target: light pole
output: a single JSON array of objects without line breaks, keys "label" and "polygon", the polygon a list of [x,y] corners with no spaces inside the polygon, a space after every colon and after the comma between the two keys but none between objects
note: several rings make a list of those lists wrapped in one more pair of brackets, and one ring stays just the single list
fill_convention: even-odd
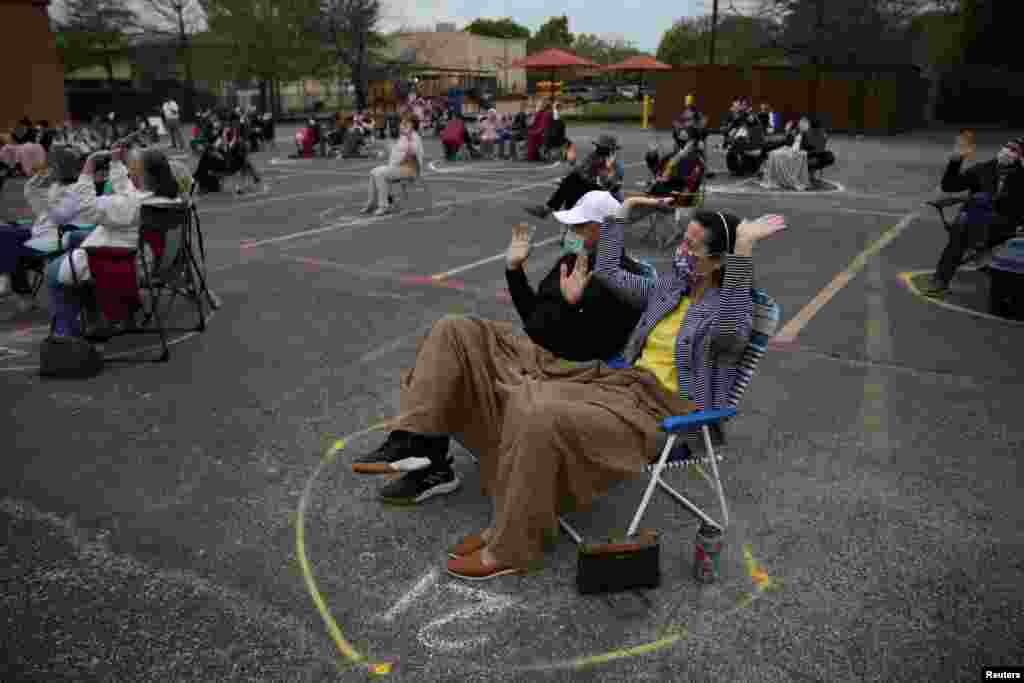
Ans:
[{"label": "light pole", "polygon": [[715,58],[716,36],[718,12],[719,0],[713,0],[712,19],[710,40],[709,61],[710,66],[715,64]]}]

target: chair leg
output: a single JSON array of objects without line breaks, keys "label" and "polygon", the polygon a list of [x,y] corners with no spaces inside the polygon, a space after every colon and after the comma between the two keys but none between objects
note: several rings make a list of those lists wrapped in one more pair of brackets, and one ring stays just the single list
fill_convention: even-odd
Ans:
[{"label": "chair leg", "polygon": [[583,539],[576,529],[566,521],[563,517],[559,516],[558,518],[560,527],[568,534],[577,545],[582,545]]},{"label": "chair leg", "polygon": [[710,457],[710,461],[715,485],[716,492],[718,496],[722,512],[724,525],[729,527],[729,515],[724,493],[717,466],[717,459],[715,455],[710,435],[710,431],[708,426],[704,425],[702,429],[706,449]]},{"label": "chair leg", "polygon": [[677,439],[677,434],[671,434],[669,437],[656,465],[646,488],[641,502],[627,531],[627,537],[631,537],[636,531],[649,503],[655,487],[660,480],[661,474],[664,469],[668,457]]}]

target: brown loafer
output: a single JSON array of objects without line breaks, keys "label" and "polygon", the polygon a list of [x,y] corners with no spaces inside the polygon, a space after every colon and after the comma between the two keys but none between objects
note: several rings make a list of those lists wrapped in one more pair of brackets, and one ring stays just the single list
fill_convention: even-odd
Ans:
[{"label": "brown loafer", "polygon": [[481,581],[504,575],[523,573],[522,569],[500,564],[488,567],[482,561],[481,550],[470,555],[449,560],[447,564],[447,572],[453,576],[472,581]]},{"label": "brown loafer", "polygon": [[486,545],[486,541],[482,534],[472,534],[468,535],[455,545],[448,549],[448,554],[450,558],[456,559],[470,555],[481,549]]}]

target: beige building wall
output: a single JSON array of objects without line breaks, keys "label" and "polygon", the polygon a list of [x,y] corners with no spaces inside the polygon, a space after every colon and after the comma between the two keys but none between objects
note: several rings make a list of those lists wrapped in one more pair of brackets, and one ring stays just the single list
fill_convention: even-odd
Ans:
[{"label": "beige building wall", "polygon": [[510,40],[477,36],[461,31],[442,31],[438,32],[413,32],[398,34],[389,38],[389,52],[391,57],[396,59],[409,50],[414,50],[417,65],[451,69],[468,69],[487,72],[497,78],[499,84],[507,90],[526,91],[526,72],[522,69],[511,69],[505,68],[526,56],[526,39]]},{"label": "beige building wall", "polygon": [[7,28],[4,41],[0,41],[0,81],[4,88],[4,97],[0,98],[0,131],[12,127],[26,115],[33,121],[44,119],[55,125],[62,123],[66,115],[63,66],[56,47],[55,37],[50,30],[47,8],[48,0],[0,0],[0,24]]}]

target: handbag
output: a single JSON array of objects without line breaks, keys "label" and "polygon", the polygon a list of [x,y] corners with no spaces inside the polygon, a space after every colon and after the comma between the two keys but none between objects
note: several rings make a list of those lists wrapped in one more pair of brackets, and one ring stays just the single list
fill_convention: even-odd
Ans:
[{"label": "handbag", "polygon": [[634,537],[625,541],[591,544],[581,544],[578,549],[577,586],[581,594],[611,593],[643,588],[657,588],[660,584],[660,543],[656,531],[642,530]]}]

